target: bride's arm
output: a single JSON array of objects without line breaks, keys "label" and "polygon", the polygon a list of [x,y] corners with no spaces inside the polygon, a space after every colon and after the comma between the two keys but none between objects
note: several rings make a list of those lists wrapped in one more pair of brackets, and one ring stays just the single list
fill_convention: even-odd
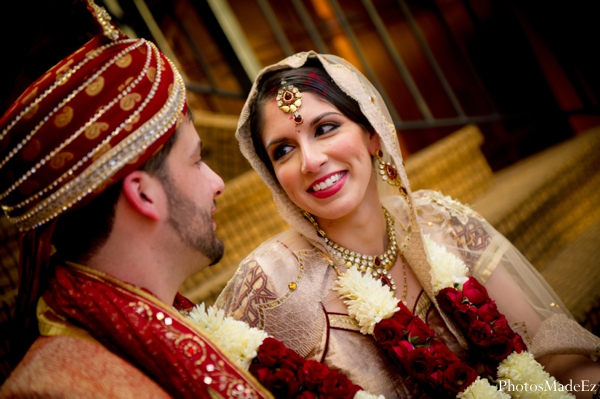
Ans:
[{"label": "bride's arm", "polygon": [[[469,208],[438,193],[424,190],[414,195],[422,230],[463,260],[477,279],[485,285],[491,298],[496,301],[499,310],[523,337],[528,349],[553,376],[563,383],[585,380],[587,385],[596,384],[600,379],[600,364],[593,361],[588,355],[599,355],[600,339],[583,328],[573,319],[561,300],[532,265],[510,242],[482,218]],[[580,392],[582,397],[592,397],[589,392]]]},{"label": "bride's arm", "polygon": [[[499,311],[504,314],[510,323],[525,322],[527,336],[534,338],[526,342],[535,355],[536,347],[533,343],[540,328],[544,328],[541,317],[530,304],[527,297],[504,266],[500,264],[496,268],[486,283],[486,288],[491,298],[495,300]],[[588,356],[577,354],[548,354],[536,358],[540,364],[544,366],[545,370],[563,384],[567,384],[573,389],[572,393],[579,398],[591,398],[591,385],[600,382],[600,363],[595,362]],[[565,325],[563,330],[555,333],[563,333],[571,328],[583,328],[579,326]]]}]

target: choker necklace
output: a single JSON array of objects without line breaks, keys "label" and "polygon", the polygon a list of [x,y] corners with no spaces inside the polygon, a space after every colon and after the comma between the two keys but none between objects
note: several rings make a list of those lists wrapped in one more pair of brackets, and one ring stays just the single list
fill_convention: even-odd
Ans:
[{"label": "choker necklace", "polygon": [[[312,223],[318,233],[324,240],[329,247],[333,249],[335,255],[345,260],[346,269],[354,266],[363,274],[367,273],[372,274],[374,278],[381,280],[382,284],[388,285],[394,293],[396,289],[396,285],[389,271],[395,265],[398,255],[401,251],[398,248],[394,226],[394,220],[385,208],[382,207],[386,221],[389,245],[387,251],[381,255],[374,256],[361,254],[350,250],[336,243],[327,237],[326,233],[321,229],[316,221],[311,214],[305,211],[303,213],[306,218]],[[403,262],[404,279],[405,281],[404,288],[404,297],[406,294],[406,273]],[[403,247],[405,249],[407,242]]]}]

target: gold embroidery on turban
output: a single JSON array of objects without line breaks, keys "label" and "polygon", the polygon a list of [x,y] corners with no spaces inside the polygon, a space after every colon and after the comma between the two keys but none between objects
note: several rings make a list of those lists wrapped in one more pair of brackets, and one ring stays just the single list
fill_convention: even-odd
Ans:
[{"label": "gold embroidery on turban", "polygon": [[94,96],[101,92],[104,86],[104,81],[105,81],[103,76],[100,76],[92,82],[85,90],[86,94],[90,96]]},{"label": "gold embroidery on turban", "polygon": [[140,102],[142,98],[140,94],[138,93],[131,93],[121,99],[120,104],[121,109],[125,111],[128,111],[134,108],[136,102]]},{"label": "gold embroidery on turban", "polygon": [[73,117],[73,112],[74,114],[73,108],[69,106],[66,106],[61,109],[60,113],[58,113],[54,120],[54,125],[59,128],[65,127],[65,126],[69,124]]},{"label": "gold embroidery on turban", "polygon": [[93,155],[92,160],[95,161],[112,148],[112,147],[109,142],[105,143],[99,148],[98,148],[97,152]]},{"label": "gold embroidery on turban", "polygon": [[119,91],[123,91],[126,87],[133,79],[133,77],[130,77],[126,79],[125,83],[121,84],[118,88]]},{"label": "gold embroidery on turban", "polygon": [[133,125],[137,123],[140,119],[140,115],[138,114],[136,114],[129,123],[124,126],[124,130],[128,131],[126,132],[131,132],[133,128]]},{"label": "gold embroidery on turban", "polygon": [[27,161],[31,161],[37,158],[41,150],[42,145],[41,144],[40,140],[36,139],[33,139],[23,150],[22,154],[22,158],[26,160]]},{"label": "gold embroidery on turban", "polygon": [[127,54],[124,56],[116,61],[116,65],[121,68],[125,68],[129,66],[130,65],[132,61],[132,57],[131,54]]},{"label": "gold embroidery on turban", "polygon": [[36,113],[39,107],[38,108],[38,104],[33,105],[35,106],[30,107],[28,111],[23,115],[23,119],[28,120],[32,118]]},{"label": "gold embroidery on turban", "polygon": [[63,85],[68,81],[68,78],[63,80],[62,81],[61,80],[65,74],[66,75],[71,71],[70,66],[74,63],[73,59],[69,59],[65,64],[56,71],[56,81],[61,81],[61,82],[58,84]]},{"label": "gold embroidery on turban", "polygon": [[36,96],[38,91],[38,87],[36,86],[34,89],[21,100],[21,104],[25,105],[26,104],[32,101]]},{"label": "gold embroidery on turban", "polygon": [[155,67],[151,67],[149,68],[148,69],[146,75],[148,79],[150,82],[154,82],[156,75],[156,69]]},{"label": "gold embroidery on turban", "polygon": [[68,161],[72,160],[75,156],[70,152],[61,152],[53,157],[50,161],[50,167],[55,170],[61,169],[65,164]]},{"label": "gold embroidery on turban", "polygon": [[93,140],[97,138],[101,133],[101,132],[105,131],[109,128],[109,124],[105,122],[96,122],[91,125],[85,129],[85,137],[90,140]]}]

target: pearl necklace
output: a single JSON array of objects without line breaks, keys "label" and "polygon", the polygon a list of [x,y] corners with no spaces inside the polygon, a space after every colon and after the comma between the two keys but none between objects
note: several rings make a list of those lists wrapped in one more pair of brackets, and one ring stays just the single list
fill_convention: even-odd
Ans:
[{"label": "pearl necklace", "polygon": [[[303,213],[306,218],[312,223],[318,233],[324,240],[327,245],[334,251],[334,255],[345,260],[345,264],[346,268],[355,267],[363,274],[367,273],[372,274],[374,278],[379,279],[391,288],[394,293],[396,289],[396,285],[389,271],[395,264],[398,256],[401,252],[398,248],[394,226],[394,220],[386,209],[382,207],[386,221],[389,245],[388,249],[381,255],[374,256],[361,254],[350,250],[336,243],[327,237],[326,233],[321,229],[316,221],[311,214],[305,211]],[[405,292],[406,290],[406,276],[405,278]],[[407,242],[402,247],[406,248]]]}]

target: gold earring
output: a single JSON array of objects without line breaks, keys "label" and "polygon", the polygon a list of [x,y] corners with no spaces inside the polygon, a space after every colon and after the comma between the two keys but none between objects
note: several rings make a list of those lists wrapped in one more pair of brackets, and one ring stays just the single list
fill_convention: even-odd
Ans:
[{"label": "gold earring", "polygon": [[375,156],[379,164],[378,168],[382,180],[395,187],[401,187],[401,181],[397,169],[389,162],[385,162],[383,159],[383,151],[379,148],[375,150]]},{"label": "gold earring", "polygon": [[286,85],[286,81],[281,81],[282,86],[283,87],[279,89],[276,98],[278,107],[284,112],[293,114],[293,119],[296,125],[299,125],[303,123],[303,117],[296,111],[300,108],[302,101],[302,94],[299,89],[292,85]]}]

